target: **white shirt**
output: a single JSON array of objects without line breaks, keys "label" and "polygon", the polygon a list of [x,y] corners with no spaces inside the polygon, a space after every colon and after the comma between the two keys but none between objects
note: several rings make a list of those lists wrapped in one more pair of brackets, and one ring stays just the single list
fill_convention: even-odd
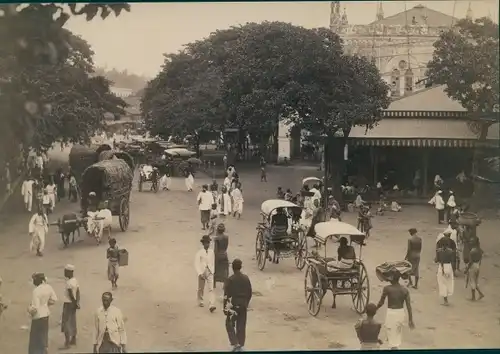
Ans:
[{"label": "white shirt", "polygon": [[42,156],[37,156],[35,159],[35,165],[40,168],[43,168],[44,162],[44,160]]},{"label": "white shirt", "polygon": [[111,306],[107,309],[101,306],[97,311],[95,315],[95,327],[94,344],[99,347],[102,343],[105,332],[107,331],[112,342],[117,345],[126,345],[127,339],[124,323],[123,316],[121,312],[118,308]]},{"label": "white shirt", "polygon": [[234,201],[244,202],[243,201],[243,197],[242,193],[239,189],[238,187],[231,192],[231,195]]},{"label": "white shirt", "polygon": [[442,194],[436,194],[435,197],[435,208],[438,210],[444,210],[445,208],[445,203],[441,195]]},{"label": "white shirt", "polygon": [[197,200],[199,204],[199,210],[204,211],[210,210],[213,203],[213,196],[210,192],[206,191],[202,192],[200,192],[197,198]]},{"label": "white shirt", "polygon": [[32,299],[29,312],[32,313],[32,319],[38,319],[50,316],[49,306],[53,305],[57,301],[57,297],[52,287],[46,283],[42,283],[34,289],[32,295]]},{"label": "white shirt", "polygon": [[29,233],[33,233],[34,232],[36,228],[44,227],[46,230],[48,227],[48,220],[46,215],[40,215],[38,213],[34,214],[30,220],[29,225]]},{"label": "white shirt", "polygon": [[311,191],[310,192],[314,193],[313,199],[321,199],[321,194],[318,189],[314,188],[313,188],[309,190]]},{"label": "white shirt", "polygon": [[453,208],[457,207],[456,206],[455,198],[453,194],[451,194],[448,199],[447,204],[449,207]]},{"label": "white shirt", "polygon": [[79,287],[78,281],[74,277],[70,279],[67,279],[66,282],[66,289],[64,298],[64,302],[67,303],[72,303],[72,301],[70,297],[69,296],[68,290],[71,290],[74,297],[76,298],[78,289]]},{"label": "white shirt", "polygon": [[209,272],[213,274],[214,274],[215,266],[215,259],[214,252],[213,250],[209,248],[208,250],[202,249],[200,250],[196,253],[194,265],[195,265],[195,269],[198,275],[203,275],[207,269],[208,267]]}]

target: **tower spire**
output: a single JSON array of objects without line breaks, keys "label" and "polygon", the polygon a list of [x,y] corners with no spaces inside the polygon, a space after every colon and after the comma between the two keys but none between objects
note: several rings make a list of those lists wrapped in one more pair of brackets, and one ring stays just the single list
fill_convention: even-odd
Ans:
[{"label": "tower spire", "polygon": [[471,7],[471,2],[469,2],[468,7],[468,9],[466,13],[466,19],[468,20],[472,20],[473,18],[473,13]]},{"label": "tower spire", "polygon": [[345,5],[344,7],[342,16],[341,21],[342,26],[347,26],[348,24],[348,20],[347,13]]},{"label": "tower spire", "polygon": [[331,2],[330,23],[330,30],[333,32],[338,33],[341,27],[342,17],[341,19],[340,6],[340,2],[338,1],[333,1]]},{"label": "tower spire", "polygon": [[376,19],[378,21],[384,19],[384,14],[382,2],[383,1],[379,1],[377,10]]}]

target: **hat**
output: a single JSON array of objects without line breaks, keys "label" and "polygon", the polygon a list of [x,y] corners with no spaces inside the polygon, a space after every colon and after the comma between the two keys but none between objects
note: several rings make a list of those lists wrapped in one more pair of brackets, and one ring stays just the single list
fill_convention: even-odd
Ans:
[{"label": "hat", "polygon": [[211,241],[211,239],[209,235],[203,235],[201,239],[200,240],[201,243],[210,243]]},{"label": "hat", "polygon": [[102,294],[102,298],[108,298],[112,300],[113,298],[113,296],[111,292],[105,292]]},{"label": "hat", "polygon": [[443,230],[443,235],[451,235],[452,231],[448,229],[447,228],[444,232]]},{"label": "hat", "polygon": [[453,191],[452,192],[450,189],[449,194],[454,194]]},{"label": "hat", "polygon": [[89,197],[95,197],[96,195],[96,193],[94,192],[90,192],[89,195]]},{"label": "hat", "polygon": [[67,264],[64,269],[67,271],[74,271],[75,269],[74,265],[70,264]]},{"label": "hat", "polygon": [[438,189],[437,194],[442,194],[442,192],[443,191],[439,190]]}]

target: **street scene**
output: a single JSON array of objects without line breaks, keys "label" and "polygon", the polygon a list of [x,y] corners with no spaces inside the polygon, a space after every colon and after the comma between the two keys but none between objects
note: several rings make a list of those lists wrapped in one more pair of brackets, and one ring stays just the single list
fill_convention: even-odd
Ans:
[{"label": "street scene", "polygon": [[[498,348],[500,270],[500,122],[498,88],[498,2],[399,2],[343,3],[336,1],[319,3],[158,4],[39,4],[2,6],[5,55],[1,55],[0,106],[6,118],[0,121],[0,190],[0,352],[37,354],[189,351],[337,350]],[[160,31],[158,14],[163,10],[174,28],[183,16],[195,26],[196,16],[188,17],[196,5],[207,15],[196,31],[163,38],[164,44],[127,32],[122,23],[149,25],[149,32]],[[143,50],[142,58],[124,54],[120,43],[110,51],[109,39],[117,31]]]}]

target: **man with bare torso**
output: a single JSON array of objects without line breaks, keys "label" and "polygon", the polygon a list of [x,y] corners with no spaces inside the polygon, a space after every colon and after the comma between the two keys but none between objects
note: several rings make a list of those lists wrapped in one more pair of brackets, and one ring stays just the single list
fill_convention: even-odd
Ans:
[{"label": "man with bare torso", "polygon": [[381,298],[377,306],[377,310],[385,304],[386,297],[388,301],[388,309],[387,309],[385,325],[387,332],[388,344],[391,349],[398,349],[402,341],[402,330],[405,318],[404,305],[406,304],[408,315],[408,321],[410,329],[414,328],[412,309],[411,307],[409,290],[401,285],[399,282],[400,276],[399,272],[395,272],[392,277],[391,284],[384,287]]},{"label": "man with bare torso", "polygon": [[[419,276],[419,268],[420,258],[422,246],[422,239],[418,235],[417,230],[414,228],[409,229],[410,237],[408,241],[408,245],[405,260],[411,263],[412,267],[412,272],[409,277],[409,281],[408,285],[416,289],[418,288]],[[414,284],[412,281],[412,275],[414,278]]]}]

